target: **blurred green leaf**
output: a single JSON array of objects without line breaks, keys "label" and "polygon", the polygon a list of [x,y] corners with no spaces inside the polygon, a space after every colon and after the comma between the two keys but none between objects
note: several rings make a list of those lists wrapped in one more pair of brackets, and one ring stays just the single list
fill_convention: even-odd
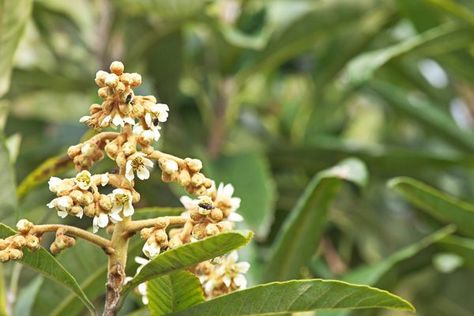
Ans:
[{"label": "blurred green leaf", "polygon": [[351,284],[339,281],[314,279],[312,280],[295,280],[284,282],[278,282],[266,284],[228,294],[194,306],[181,312],[174,313],[171,315],[214,315],[218,314],[227,315],[262,315],[310,311],[324,309],[346,309],[379,308],[414,311],[414,307],[403,299],[388,292],[366,286]]},{"label": "blurred green leaf", "polygon": [[14,311],[13,316],[24,316],[35,315],[32,309],[33,307],[34,300],[39,291],[44,280],[42,276],[38,276],[29,284],[21,290],[19,295],[15,303],[15,307]]},{"label": "blurred green leaf", "polygon": [[19,199],[24,198],[27,193],[34,188],[39,185],[50,179],[51,176],[54,176],[69,169],[73,166],[72,160],[66,155],[61,155],[50,158],[37,167],[21,182],[16,190]]},{"label": "blurred green leaf", "polygon": [[456,254],[463,258],[464,264],[470,266],[468,267],[474,268],[474,239],[470,238],[466,238],[457,236],[447,236],[446,238],[442,239],[439,243],[442,249]]},{"label": "blurred green leaf", "polygon": [[19,42],[30,16],[32,5],[32,0],[19,0],[15,1],[5,0],[1,0],[0,3],[0,97],[4,95],[8,90],[10,85],[10,77],[13,66],[13,58]]},{"label": "blurred green leaf", "polygon": [[351,182],[360,186],[364,186],[367,181],[367,171],[365,165],[360,161],[356,159],[347,159],[333,167],[316,174],[308,185],[289,216],[284,223],[278,236],[272,248],[272,253],[268,261],[268,267],[263,277],[267,280],[285,280],[299,276],[301,268],[306,265],[318,247],[320,238],[325,227],[330,206],[341,184],[345,181]]},{"label": "blurred green leaf", "polygon": [[172,272],[178,270],[189,267],[200,262],[214,258],[223,255],[248,243],[252,237],[252,232],[226,232],[175,248],[167,251],[159,255],[146,264],[134,278],[124,286],[123,291],[124,295],[131,289],[141,283],[152,279]]},{"label": "blurred green leaf", "polygon": [[0,190],[0,201],[2,201],[0,204],[0,218],[4,219],[8,216],[15,213],[17,209],[17,201],[15,192],[16,186],[14,168],[13,164],[10,159],[10,155],[6,145],[5,139],[3,137],[0,133],[0,166],[2,166],[2,174],[0,182],[0,186],[3,190]]},{"label": "blurred green leaf", "polygon": [[185,211],[185,209],[181,207],[142,207],[144,208],[139,208],[135,209],[134,218],[135,219],[139,219],[152,218],[162,216],[178,216]]},{"label": "blurred green leaf", "polygon": [[471,152],[474,151],[474,134],[468,131],[462,130],[454,123],[453,119],[438,107],[428,102],[416,97],[411,97],[402,89],[392,84],[385,82],[379,82],[372,81],[369,86],[375,93],[381,96],[392,106],[401,113],[418,122],[427,129],[434,132],[449,141],[449,144],[455,145],[460,148]]},{"label": "blurred green leaf", "polygon": [[460,231],[469,236],[474,237],[474,205],[463,201],[439,191],[430,186],[411,178],[403,177],[399,177],[389,181],[388,186],[393,189],[401,193],[407,199],[419,208],[439,220],[445,223],[452,223],[456,225]]},{"label": "blurred green leaf", "polygon": [[142,13],[152,13],[169,22],[183,20],[201,12],[207,4],[211,2],[210,0],[142,0],[136,1],[124,0],[120,0],[121,5],[127,8],[128,12]]},{"label": "blurred green leaf", "polygon": [[445,0],[423,0],[424,2],[433,6],[439,8],[448,13],[460,19],[474,27],[474,13],[464,6],[460,4],[455,1]]},{"label": "blurred green leaf", "polygon": [[[20,262],[28,266],[41,273],[45,276],[55,281],[74,292],[88,308],[91,312],[95,312],[94,307],[80,287],[75,278],[64,268],[62,264],[55,259],[48,251],[43,248],[32,252],[25,248],[23,250],[24,255]],[[12,228],[0,223],[0,238],[5,238],[16,233]]]},{"label": "blurred green leaf", "polygon": [[186,271],[177,271],[147,282],[147,296],[149,300],[148,308],[152,316],[165,315],[188,308],[204,301],[204,297],[201,284],[198,278],[190,272]]},{"label": "blurred green leaf", "polygon": [[[472,40],[472,31],[454,24],[448,23],[429,30],[424,33],[414,36],[392,46],[382,48],[378,50],[365,53],[350,62],[347,69],[348,80],[351,84],[358,85],[370,79],[377,70],[392,59],[396,58],[408,53],[412,53],[422,49],[429,50],[430,54],[455,50],[459,45],[452,45],[459,42],[463,45],[468,45]],[[436,51],[433,49],[426,49],[436,46]]]},{"label": "blurred green leaf", "polygon": [[210,164],[206,169],[210,177],[217,181],[216,186],[220,182],[233,184],[235,191],[234,196],[241,198],[241,204],[237,212],[243,215],[246,224],[254,231],[257,237],[262,237],[267,234],[273,219],[273,207],[275,196],[275,190],[270,173],[268,163],[265,157],[261,154],[257,152],[251,153],[243,153],[231,156],[223,156]]},{"label": "blurred green leaf", "polygon": [[6,300],[7,296],[7,292],[5,284],[5,280],[4,265],[0,265],[0,315],[8,315],[7,310]]}]

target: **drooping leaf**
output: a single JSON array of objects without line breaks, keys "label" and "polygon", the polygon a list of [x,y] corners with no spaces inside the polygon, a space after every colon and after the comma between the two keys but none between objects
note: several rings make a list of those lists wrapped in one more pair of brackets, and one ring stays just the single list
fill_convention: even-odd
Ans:
[{"label": "drooping leaf", "polygon": [[34,299],[38,293],[39,290],[44,280],[42,276],[38,276],[24,288],[21,291],[15,303],[15,307],[13,315],[16,316],[24,316],[33,315],[32,310]]},{"label": "drooping leaf", "polygon": [[0,97],[4,95],[8,90],[10,85],[10,77],[13,64],[13,58],[24,29],[31,13],[32,5],[32,0],[20,0],[16,1],[2,0],[0,2]]},{"label": "drooping leaf", "polygon": [[268,233],[273,217],[273,207],[275,195],[275,189],[272,180],[267,160],[262,154],[256,153],[242,153],[234,156],[224,156],[215,161],[207,168],[209,175],[218,182],[229,183],[233,185],[235,189],[234,196],[241,198],[241,203],[237,212],[243,216],[245,222],[249,227],[258,236],[264,236]]},{"label": "drooping leaf", "polygon": [[[30,251],[24,247],[23,251],[24,255],[20,262],[39,272],[45,276],[57,282],[75,293],[88,308],[92,312],[94,312],[94,307],[93,305],[82,290],[74,277],[65,269],[63,265],[52,256],[48,251],[43,248],[35,251]],[[0,223],[0,238],[5,238],[16,233],[15,231],[6,225]]]},{"label": "drooping leaf", "polygon": [[157,277],[185,268],[189,267],[203,261],[211,259],[225,254],[233,250],[243,246],[249,242],[252,236],[252,232],[226,232],[210,237],[166,251],[156,257],[143,267],[139,273],[129,282],[124,286],[123,291],[125,293],[139,284]]},{"label": "drooping leaf", "polygon": [[332,168],[322,171],[315,175],[298,201],[285,223],[273,247],[272,254],[269,259],[268,268],[265,274],[265,280],[285,280],[299,276],[300,269],[307,263],[319,245],[319,240],[326,224],[327,215],[332,201],[343,181],[349,181],[361,186],[365,185],[367,178],[367,173],[365,165],[357,159],[347,159]]},{"label": "drooping leaf", "polygon": [[367,286],[350,284],[340,281],[311,279],[309,280],[293,280],[285,282],[276,282],[262,285],[228,294],[194,306],[183,311],[171,314],[175,315],[260,315],[332,309],[347,309],[382,308],[413,311],[413,306],[402,298],[385,291]]},{"label": "drooping leaf", "polygon": [[204,301],[204,297],[201,284],[198,278],[193,273],[186,271],[177,271],[152,280],[147,283],[147,296],[149,300],[148,306],[152,316],[166,315],[170,313],[183,310]]},{"label": "drooping leaf", "polygon": [[411,178],[404,177],[400,177],[389,180],[389,187],[401,193],[406,198],[420,209],[437,219],[445,223],[453,223],[458,227],[459,231],[471,237],[474,237],[474,205],[461,200],[439,191],[421,182]]},{"label": "drooping leaf", "polygon": [[72,160],[66,155],[61,155],[50,158],[44,162],[29,174],[19,185],[17,189],[17,195],[19,199],[23,198],[30,190],[48,180],[51,176],[56,175],[72,167],[73,165]]}]

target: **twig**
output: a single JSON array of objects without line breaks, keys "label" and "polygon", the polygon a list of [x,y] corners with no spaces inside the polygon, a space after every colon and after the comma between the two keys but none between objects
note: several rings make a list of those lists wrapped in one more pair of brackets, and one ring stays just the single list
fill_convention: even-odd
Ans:
[{"label": "twig", "polygon": [[63,229],[66,234],[81,238],[94,244],[102,248],[106,254],[110,255],[114,253],[114,249],[112,248],[111,241],[82,229],[72,226],[60,224],[47,224],[43,225],[35,225],[32,231],[33,234],[40,234],[48,232],[55,232],[59,229]]},{"label": "twig", "polygon": [[150,219],[131,221],[126,224],[125,229],[128,234],[132,234],[144,228],[151,227],[155,226],[156,224],[164,221],[169,222],[169,225],[184,225],[186,221],[187,220],[183,217],[179,216],[162,216],[164,217],[159,217]]}]

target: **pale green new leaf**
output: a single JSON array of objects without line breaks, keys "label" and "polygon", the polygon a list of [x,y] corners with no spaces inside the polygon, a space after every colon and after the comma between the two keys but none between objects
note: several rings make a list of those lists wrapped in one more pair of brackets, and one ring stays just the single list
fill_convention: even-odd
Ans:
[{"label": "pale green new leaf", "polygon": [[198,278],[190,272],[186,271],[177,271],[147,282],[147,296],[149,300],[148,307],[152,316],[166,315],[173,312],[180,311],[204,301],[204,297],[201,284]]},{"label": "pale green new leaf", "polygon": [[6,93],[9,89],[11,72],[13,65],[13,58],[24,29],[30,16],[32,5],[32,0],[17,0],[13,1],[9,0],[0,0],[0,97]]},{"label": "pale green new leaf", "polygon": [[[64,268],[62,264],[55,259],[48,251],[43,248],[41,248],[35,251],[29,251],[26,247],[22,250],[24,255],[20,262],[30,267],[74,292],[88,308],[92,312],[94,311],[94,307],[82,290],[74,277]],[[5,238],[16,233],[15,231],[6,225],[0,223],[0,238]]]},{"label": "pale green new leaf", "polygon": [[223,233],[210,237],[169,250],[157,256],[143,267],[137,275],[128,283],[124,287],[123,292],[127,292],[141,283],[166,274],[185,268],[189,267],[203,261],[211,259],[225,254],[233,250],[241,247],[248,243],[252,237],[252,232],[238,232],[236,231]]},{"label": "pale green new leaf", "polygon": [[325,309],[349,309],[382,308],[414,311],[413,305],[401,298],[386,291],[362,285],[355,285],[340,281],[312,279],[310,280],[293,280],[285,282],[276,282],[262,285],[228,294],[194,306],[181,312],[174,313],[171,315],[223,315],[227,316],[240,315],[263,315],[294,312],[301,312]]},{"label": "pale green new leaf", "polygon": [[273,247],[272,255],[269,259],[268,267],[267,271],[264,275],[266,280],[287,280],[298,276],[301,268],[307,263],[318,247],[320,238],[326,224],[327,215],[331,204],[342,182],[347,181],[363,186],[367,180],[367,171],[365,165],[357,159],[346,159],[337,165],[331,168],[318,173],[313,178],[298,201],[284,225]]},{"label": "pale green new leaf", "polygon": [[437,219],[445,223],[454,223],[462,233],[472,237],[474,236],[474,205],[463,201],[439,191],[417,180],[405,177],[400,177],[389,180],[389,187],[401,193],[402,195],[419,208]]}]

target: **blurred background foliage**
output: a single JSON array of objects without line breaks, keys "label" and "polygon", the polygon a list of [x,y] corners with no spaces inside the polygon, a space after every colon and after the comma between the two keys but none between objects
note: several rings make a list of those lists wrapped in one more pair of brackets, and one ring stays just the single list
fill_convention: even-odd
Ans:
[{"label": "blurred background foliage", "polygon": [[[173,0],[73,0],[0,0],[0,126],[3,131],[0,150],[1,180],[1,221],[10,224],[22,216],[39,223],[59,221],[56,215],[44,206],[52,197],[44,182],[51,174],[64,175],[73,172],[62,157],[68,146],[78,142],[87,130],[77,121],[98,98],[93,78],[97,69],[105,69],[114,59],[123,61],[128,71],[142,73],[144,81],[137,94],[153,94],[170,106],[170,118],[164,128],[159,148],[183,157],[200,157],[205,163],[205,172],[218,181],[231,182],[242,199],[241,213],[247,219],[243,226],[256,232],[254,243],[242,252],[252,262],[251,283],[291,277],[281,271],[280,262],[289,262],[295,277],[319,277],[349,280],[394,291],[415,303],[419,315],[473,316],[474,249],[472,217],[474,207],[469,204],[458,205],[467,217],[453,220],[449,208],[462,202],[427,192],[421,183],[405,178],[388,181],[398,176],[411,177],[465,200],[474,200],[474,2],[467,0],[295,0]],[[83,307],[61,287],[13,264],[5,265],[7,304],[15,297],[15,315],[77,314]],[[99,302],[103,291],[105,258],[95,249],[78,241],[81,252],[74,248],[58,257],[85,288],[90,298]],[[140,185],[142,215],[152,214],[156,206],[179,206],[180,189],[163,185],[158,174]],[[345,184],[336,192],[340,181],[323,181],[325,172],[309,182],[315,174],[351,156],[360,159],[343,162],[342,168],[331,171],[360,185]],[[131,297],[123,313],[138,309],[138,298]],[[352,314],[402,315],[401,312],[352,312]],[[357,181],[343,173],[355,166]],[[98,167],[105,171],[113,166],[105,162]],[[72,224],[85,225],[83,221],[68,219]],[[449,223],[468,226],[458,230]],[[415,195],[406,199],[398,192]],[[14,184],[19,185],[17,202]]]}]

